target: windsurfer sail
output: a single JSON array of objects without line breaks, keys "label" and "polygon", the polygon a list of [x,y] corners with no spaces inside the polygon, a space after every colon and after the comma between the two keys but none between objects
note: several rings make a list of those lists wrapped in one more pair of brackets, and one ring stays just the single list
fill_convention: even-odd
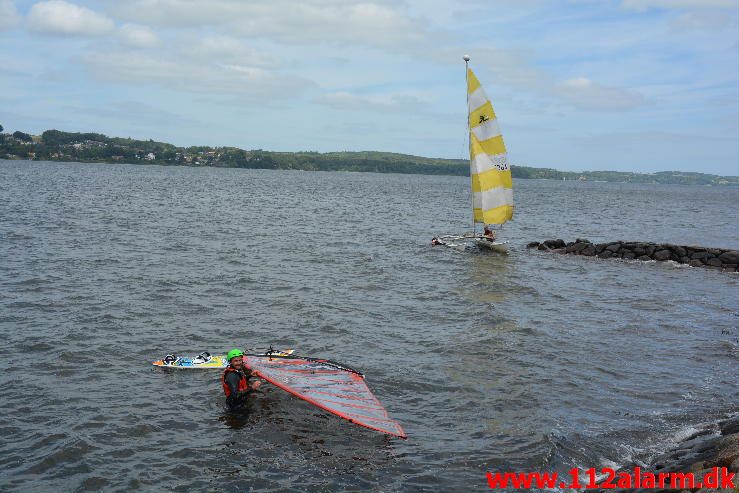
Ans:
[{"label": "windsurfer sail", "polygon": [[384,433],[403,438],[408,438],[400,425],[390,418],[386,410],[368,388],[361,373],[339,364],[326,360],[296,356],[274,357],[246,356],[244,360],[246,365],[253,373],[288,392],[325,410],[359,425]]}]

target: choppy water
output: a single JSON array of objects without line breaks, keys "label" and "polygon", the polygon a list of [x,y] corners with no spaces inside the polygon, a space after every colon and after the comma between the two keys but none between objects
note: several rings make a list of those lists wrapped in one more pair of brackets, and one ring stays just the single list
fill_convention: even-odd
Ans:
[{"label": "choppy water", "polygon": [[[545,239],[638,240],[739,248],[738,189],[517,180],[517,217],[504,230],[513,247],[509,256],[429,247],[432,235],[469,229],[467,179],[456,177],[39,163],[0,161],[0,393],[4,409],[0,427],[0,488],[4,491],[170,490],[181,491],[481,491],[487,488],[485,472],[495,470],[559,470],[645,460],[675,439],[684,428],[737,411],[739,363],[739,283],[736,275],[659,263],[632,263],[547,254],[524,249],[526,242]],[[225,415],[218,372],[166,372],[148,364],[168,352],[226,351],[232,347],[271,345],[332,358],[365,370],[370,387],[409,434],[409,440],[390,439],[328,415],[274,388],[267,389],[243,420]]]}]

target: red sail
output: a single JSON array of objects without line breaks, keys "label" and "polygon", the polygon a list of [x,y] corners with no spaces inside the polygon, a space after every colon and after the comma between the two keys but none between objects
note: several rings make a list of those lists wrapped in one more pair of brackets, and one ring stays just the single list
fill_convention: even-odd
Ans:
[{"label": "red sail", "polygon": [[246,366],[258,376],[292,394],[353,423],[387,434],[404,438],[408,438],[401,426],[389,417],[388,413],[367,386],[362,375],[352,370],[344,368],[328,361],[302,357],[276,358],[245,356]]}]

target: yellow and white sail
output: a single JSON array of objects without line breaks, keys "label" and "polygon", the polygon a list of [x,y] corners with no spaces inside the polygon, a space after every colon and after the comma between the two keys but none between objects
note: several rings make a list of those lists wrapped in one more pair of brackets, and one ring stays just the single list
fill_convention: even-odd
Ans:
[{"label": "yellow and white sail", "polygon": [[511,219],[513,215],[512,177],[506,150],[493,107],[472,70],[468,68],[467,72],[471,178],[473,201],[474,222],[486,224],[502,224]]}]

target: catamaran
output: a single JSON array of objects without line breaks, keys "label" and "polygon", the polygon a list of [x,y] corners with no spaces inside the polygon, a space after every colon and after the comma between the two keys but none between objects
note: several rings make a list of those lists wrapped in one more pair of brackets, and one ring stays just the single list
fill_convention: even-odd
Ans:
[{"label": "catamaran", "polygon": [[482,224],[486,232],[494,230],[487,227],[500,227],[513,217],[514,206],[513,201],[511,172],[506,149],[492,104],[474,73],[469,67],[470,56],[464,55],[466,72],[471,189],[473,218],[472,225],[472,232],[459,235],[445,235],[438,237],[440,244],[453,245],[455,241],[474,242],[478,247],[492,250],[501,253],[507,253],[507,242],[498,241],[493,234],[477,234],[477,224]]}]

